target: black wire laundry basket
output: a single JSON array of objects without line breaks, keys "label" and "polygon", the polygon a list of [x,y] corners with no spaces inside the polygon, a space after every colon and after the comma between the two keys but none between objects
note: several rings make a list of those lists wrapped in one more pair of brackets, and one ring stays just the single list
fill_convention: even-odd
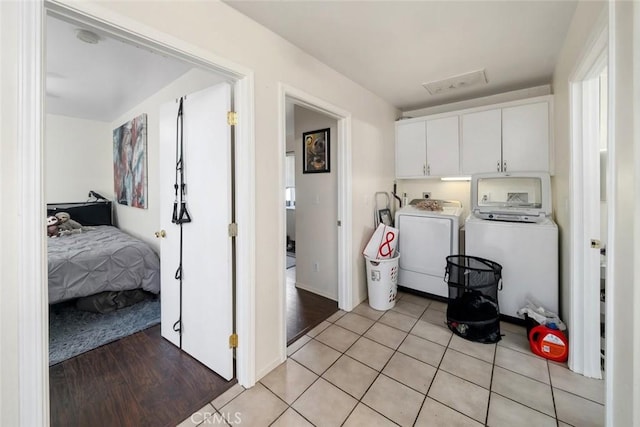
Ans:
[{"label": "black wire laundry basket", "polygon": [[456,334],[468,340],[485,343],[495,343],[501,339],[500,328],[500,314],[498,300],[498,292],[502,287],[501,274],[502,266],[496,262],[479,257],[460,255],[453,255],[446,258],[445,280],[448,285],[449,294],[447,312],[447,326]]}]

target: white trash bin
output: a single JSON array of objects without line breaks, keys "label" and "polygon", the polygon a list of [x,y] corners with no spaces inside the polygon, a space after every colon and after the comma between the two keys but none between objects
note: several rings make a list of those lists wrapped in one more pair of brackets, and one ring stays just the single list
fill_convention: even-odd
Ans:
[{"label": "white trash bin", "polygon": [[381,311],[389,310],[395,306],[397,291],[398,271],[400,254],[396,253],[395,257],[388,259],[377,259],[371,258],[365,255],[365,259],[367,279],[369,304],[373,309]]}]

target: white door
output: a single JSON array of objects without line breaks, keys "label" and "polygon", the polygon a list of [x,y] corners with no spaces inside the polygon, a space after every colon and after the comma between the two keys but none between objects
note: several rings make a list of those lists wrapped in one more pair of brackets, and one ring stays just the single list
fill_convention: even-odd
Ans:
[{"label": "white door", "polygon": [[[180,283],[175,277],[180,261],[180,226],[172,223],[176,161],[176,151],[178,102],[172,101],[160,106],[160,224],[166,235],[161,244],[161,324],[162,336],[177,346],[182,341],[182,349],[227,380],[233,378],[233,352],[229,345],[229,337],[232,333],[232,256],[228,227],[231,222],[231,146],[230,129],[226,120],[231,98],[230,85],[224,83],[186,96],[183,102],[183,159],[188,211],[193,222],[182,224],[182,298],[180,294]],[[179,332],[174,331],[174,325],[181,313],[182,339]]]}]

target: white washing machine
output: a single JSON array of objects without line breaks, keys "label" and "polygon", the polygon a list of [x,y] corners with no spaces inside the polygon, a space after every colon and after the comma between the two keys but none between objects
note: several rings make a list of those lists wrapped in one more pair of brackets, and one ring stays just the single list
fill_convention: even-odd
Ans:
[{"label": "white washing machine", "polygon": [[472,179],[472,212],[465,222],[465,255],[482,257],[496,262],[502,265],[502,289],[498,293],[499,308],[502,315],[518,318],[517,310],[525,306],[529,297],[549,310],[558,313],[559,307],[558,264],[558,229],[551,217],[550,177],[546,173],[512,173],[510,174],[484,174],[474,175]]},{"label": "white washing machine", "polygon": [[444,276],[446,265],[446,257],[453,254],[458,254],[460,221],[463,209],[459,206],[444,206],[443,211],[430,211],[419,209],[411,205],[397,210],[395,217],[395,225],[398,230],[398,250],[400,254],[399,267],[398,285],[412,289],[443,297],[448,297],[448,287],[444,280]]}]

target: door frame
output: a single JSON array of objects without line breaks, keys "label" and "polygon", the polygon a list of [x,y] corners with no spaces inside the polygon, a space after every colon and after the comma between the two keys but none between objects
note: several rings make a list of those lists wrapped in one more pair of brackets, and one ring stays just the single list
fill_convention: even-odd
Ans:
[{"label": "door frame", "polygon": [[[285,181],[284,161],[286,153],[286,101],[291,101],[295,104],[316,112],[326,115],[337,120],[338,143],[337,148],[337,195],[338,199],[337,218],[341,225],[337,227],[338,239],[338,307],[343,310],[350,312],[353,308],[353,284],[351,272],[353,267],[352,240],[352,178],[351,157],[352,153],[351,126],[351,113],[315,96],[283,83],[278,84],[279,143],[280,197],[279,206],[283,207],[280,219],[278,248],[286,248],[286,242]],[[285,251],[280,251],[279,255],[281,267],[279,273],[280,314],[279,319],[280,331],[280,358],[278,364],[286,360],[287,337],[286,328],[286,256]]]},{"label": "door frame", "polygon": [[49,425],[48,302],[46,241],[41,231],[44,212],[43,162],[45,49],[44,30],[46,13],[76,20],[160,52],[194,63],[211,71],[227,76],[234,86],[234,107],[240,118],[235,130],[236,146],[236,194],[244,194],[236,203],[236,221],[243,226],[237,238],[236,257],[236,330],[240,339],[236,354],[236,377],[241,385],[251,388],[255,383],[255,210],[252,202],[255,197],[255,140],[253,107],[254,103],[254,71],[214,55],[210,52],[106,10],[96,4],[78,3],[71,6],[48,0],[19,2],[17,7],[19,19],[18,78],[17,132],[19,141],[17,159],[20,170],[19,232],[21,236],[17,282],[19,329],[18,343],[19,353],[19,415],[21,425]]},{"label": "door frame", "polygon": [[[602,16],[595,28],[592,40],[569,80],[570,102],[571,161],[570,166],[570,215],[571,219],[570,240],[570,309],[569,322],[571,337],[568,364],[571,370],[591,378],[602,379],[600,355],[600,252],[590,247],[590,238],[600,238],[600,203],[599,192],[600,187],[599,172],[599,126],[594,126],[599,120],[599,115],[593,116],[599,102],[599,75],[607,66],[608,44],[607,18]],[[615,216],[610,189],[611,177],[614,169],[613,158],[610,154],[607,161],[607,205],[608,219]],[[612,247],[613,233],[608,232],[608,246]],[[605,285],[609,287],[609,268]],[[610,124],[611,110],[609,109],[608,123]],[[608,333],[606,341],[611,339]],[[607,358],[612,357],[607,351]],[[608,256],[610,266],[612,261]]]}]

